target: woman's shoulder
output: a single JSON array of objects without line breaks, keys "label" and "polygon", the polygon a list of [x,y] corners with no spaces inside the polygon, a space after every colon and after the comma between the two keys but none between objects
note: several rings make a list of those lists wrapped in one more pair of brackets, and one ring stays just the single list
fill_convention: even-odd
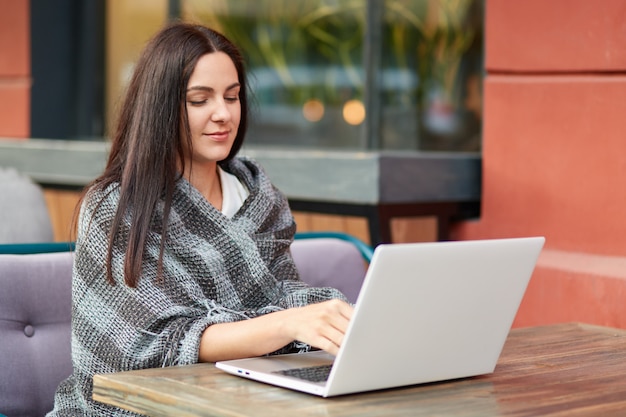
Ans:
[{"label": "woman's shoulder", "polygon": [[85,194],[84,198],[81,205],[81,217],[87,215],[91,218],[101,216],[107,216],[107,213],[113,213],[119,202],[120,195],[119,184],[117,183],[112,183],[104,187],[100,184],[95,184],[89,187]]},{"label": "woman's shoulder", "polygon": [[101,204],[108,201],[117,203],[119,199],[120,195],[120,190],[119,183],[114,182],[107,185],[99,184],[97,183],[90,186],[85,194],[85,198],[84,199],[87,204]]}]

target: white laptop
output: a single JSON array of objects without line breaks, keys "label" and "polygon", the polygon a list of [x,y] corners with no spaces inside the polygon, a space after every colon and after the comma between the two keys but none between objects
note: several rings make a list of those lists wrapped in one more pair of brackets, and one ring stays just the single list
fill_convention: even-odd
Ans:
[{"label": "white laptop", "polygon": [[[342,345],[336,357],[321,351],[296,354],[277,355],[218,362],[217,367],[232,374],[266,383],[325,397],[475,376],[493,372],[544,243],[544,237],[449,242],[384,244],[376,247]],[[309,373],[316,375],[326,373],[327,378],[308,378]]]}]

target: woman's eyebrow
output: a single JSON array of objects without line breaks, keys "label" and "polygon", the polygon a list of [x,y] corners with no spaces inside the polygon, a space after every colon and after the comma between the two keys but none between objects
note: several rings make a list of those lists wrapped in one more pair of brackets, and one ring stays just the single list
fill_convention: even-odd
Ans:
[{"label": "woman's eyebrow", "polygon": [[[206,86],[190,86],[187,91],[205,91],[211,93],[215,92],[214,88]],[[226,88],[226,91],[229,91],[235,88],[240,87],[240,83],[237,82],[232,84]]]}]

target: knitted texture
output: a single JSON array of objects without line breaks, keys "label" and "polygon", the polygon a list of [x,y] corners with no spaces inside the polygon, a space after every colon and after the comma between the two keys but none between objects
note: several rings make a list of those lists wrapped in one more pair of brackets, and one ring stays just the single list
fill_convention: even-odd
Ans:
[{"label": "knitted texture", "polygon": [[[154,213],[153,230],[148,237],[142,275],[136,288],[131,288],[124,284],[123,269],[129,224],[125,222],[113,248],[112,272],[117,284],[108,283],[105,276],[108,236],[119,198],[119,187],[115,185],[102,192],[91,190],[82,204],[79,223],[73,277],[72,357],[74,369],[72,375],[59,386],[55,399],[55,408],[48,416],[99,416],[136,415],[127,411],[103,405],[92,400],[92,378],[94,374],[166,366],[197,363],[201,333],[209,326],[216,323],[232,322],[255,317],[271,312],[336,298],[346,299],[341,293],[331,288],[311,288],[300,280],[289,250],[295,231],[295,224],[286,199],[271,183],[259,165],[251,160],[237,157],[222,168],[238,177],[251,193],[241,208],[231,220],[214,208],[188,181],[181,179],[176,187],[166,235],[162,279],[156,278],[163,208],[161,204]],[[301,344],[295,341],[280,352],[301,348]]]}]

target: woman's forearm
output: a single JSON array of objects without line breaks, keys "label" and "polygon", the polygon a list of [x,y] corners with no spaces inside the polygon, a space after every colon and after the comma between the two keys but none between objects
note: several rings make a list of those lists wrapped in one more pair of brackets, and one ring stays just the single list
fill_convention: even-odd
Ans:
[{"label": "woman's forearm", "polygon": [[229,323],[220,323],[209,326],[202,335],[200,343],[199,362],[211,362],[264,355],[275,351],[295,340],[303,342],[326,351],[332,354],[336,354],[342,341],[354,308],[347,303],[336,299],[310,305],[271,313],[252,319]]},{"label": "woman's forearm", "polygon": [[285,311],[280,311],[251,319],[228,323],[220,323],[209,326],[202,335],[200,344],[199,357],[199,362],[211,362],[248,357],[259,356],[275,351],[288,344],[293,340],[288,338],[282,329]]}]

